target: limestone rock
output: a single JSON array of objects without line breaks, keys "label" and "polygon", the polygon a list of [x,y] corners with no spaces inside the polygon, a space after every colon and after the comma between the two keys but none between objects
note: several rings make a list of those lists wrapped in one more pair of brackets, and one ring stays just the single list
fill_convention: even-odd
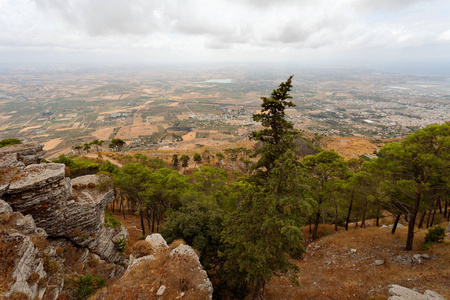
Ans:
[{"label": "limestone rock", "polygon": [[193,248],[187,245],[181,244],[170,252],[170,256],[171,256],[175,258],[181,256],[189,256],[195,259],[200,264],[199,258],[193,249]]},{"label": "limestone rock", "polygon": [[161,285],[159,289],[158,290],[156,295],[158,296],[162,296],[164,293],[166,289],[166,286],[165,285]]},{"label": "limestone rock", "polygon": [[15,155],[18,161],[22,161],[25,165],[32,164],[39,164],[43,158],[44,152],[42,151],[43,145],[36,142],[26,142],[26,143],[7,146],[0,148],[0,157],[7,154],[11,154]]},{"label": "limestone rock", "polygon": [[379,266],[384,264],[384,260],[375,260],[374,264],[375,266]]},{"label": "limestone rock", "polygon": [[148,236],[147,236],[145,240],[151,244],[154,249],[161,247],[165,247],[167,248],[168,246],[162,235],[158,233],[155,233]]},{"label": "limestone rock", "polygon": [[137,299],[174,299],[179,299],[184,296],[188,299],[212,299],[213,288],[207,274],[203,269],[194,250],[190,246],[184,245],[180,245],[172,250],[166,246],[167,244],[160,234],[154,234],[146,238],[155,248],[155,244],[157,249],[154,254],[135,259],[131,255],[129,266],[125,274],[112,285],[96,294],[95,299],[128,299],[129,295],[133,292],[133,297]]},{"label": "limestone rock", "polygon": [[446,232],[449,233],[450,233],[450,223],[446,228]]},{"label": "limestone rock", "polygon": [[0,199],[0,215],[4,214],[5,213],[9,215],[13,213],[13,211],[10,205],[4,201]]},{"label": "limestone rock", "polygon": [[428,290],[423,294],[419,293],[407,288],[403,287],[399,285],[394,284],[389,287],[389,292],[391,296],[388,300],[445,300],[442,296],[433,291]]},{"label": "limestone rock", "polygon": [[114,194],[112,190],[101,191],[95,188],[99,183],[99,177],[95,175],[82,176],[71,180],[65,177],[64,164],[55,164],[51,163],[41,165],[30,165],[19,171],[18,175],[11,181],[3,197],[11,206],[15,210],[32,216],[38,226],[43,228],[50,237],[66,237],[79,246],[86,247],[106,260],[112,262],[124,263],[124,258],[117,250],[113,240],[114,237],[123,239],[126,244],[128,234],[125,228],[107,228],[103,227],[104,219],[104,207],[113,200]]},{"label": "limestone rock", "polygon": [[[5,284],[7,289],[4,296],[8,297],[14,292],[21,292],[26,294],[32,299],[35,297],[41,298],[45,291],[45,287],[39,285],[39,280],[45,280],[47,275],[44,269],[44,262],[40,255],[40,251],[34,244],[29,235],[30,234],[38,235],[40,233],[33,220],[30,216],[23,216],[22,214],[13,212],[10,206],[2,200],[0,200],[0,214],[7,214],[2,219],[2,230],[0,233],[1,255],[2,265],[7,268],[2,270],[7,273],[1,275],[5,276]],[[0,289],[0,298],[2,298],[2,293]]]},{"label": "limestone rock", "polygon": [[130,262],[127,270],[133,267],[134,266],[139,264],[143,262],[144,261],[151,261],[155,260],[155,257],[152,255],[147,255],[149,256],[144,256],[137,259],[130,257]]}]

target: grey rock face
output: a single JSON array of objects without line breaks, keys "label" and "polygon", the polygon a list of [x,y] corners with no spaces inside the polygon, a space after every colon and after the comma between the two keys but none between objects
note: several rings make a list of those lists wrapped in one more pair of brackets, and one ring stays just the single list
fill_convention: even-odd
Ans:
[{"label": "grey rock face", "polygon": [[[30,164],[25,167],[16,167],[18,160],[13,159],[14,153],[22,158],[27,157],[27,162],[40,160],[41,155],[35,153],[43,147],[32,145],[12,146],[4,147],[4,157],[8,156],[8,163],[14,164],[14,175],[9,177],[0,187],[0,196],[16,211],[32,216],[37,226],[43,228],[49,237],[64,237],[69,239],[78,246],[86,247],[92,252],[109,262],[124,263],[124,256],[119,253],[114,242],[121,240],[126,243],[128,237],[128,233],[125,228],[107,228],[103,227],[104,219],[104,210],[107,204],[115,198],[113,190],[101,190],[97,189],[100,179],[95,175],[88,175],[72,179],[65,177],[65,165],[52,163],[44,164]],[[20,154],[13,152],[20,149]],[[30,158],[33,154],[35,158]]]},{"label": "grey rock face", "polygon": [[39,285],[39,280],[45,280],[47,275],[44,269],[44,262],[39,255],[40,251],[34,244],[31,239],[27,234],[40,234],[43,229],[37,228],[33,220],[30,216],[24,216],[19,213],[14,213],[7,203],[0,199],[0,215],[5,214],[9,216],[14,215],[15,222],[10,227],[8,231],[2,231],[0,235],[0,243],[7,249],[15,250],[8,252],[8,257],[1,257],[4,264],[12,264],[12,270],[11,275],[13,282],[5,293],[5,297],[9,297],[14,292],[21,292],[29,295],[32,300],[35,297],[41,298],[45,291],[45,287]]},{"label": "grey rock face", "polygon": [[42,150],[44,146],[35,142],[28,142],[22,144],[12,145],[0,148],[0,157],[6,154],[11,154],[16,155],[18,161],[22,161],[25,165],[32,164],[39,164],[43,157],[44,153]]}]

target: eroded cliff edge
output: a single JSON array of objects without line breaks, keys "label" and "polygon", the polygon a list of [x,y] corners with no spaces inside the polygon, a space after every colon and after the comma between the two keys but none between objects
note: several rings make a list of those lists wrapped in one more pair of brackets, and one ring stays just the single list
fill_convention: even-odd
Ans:
[{"label": "eroded cliff edge", "polygon": [[74,274],[79,275],[93,265],[109,278],[120,275],[124,272],[125,257],[118,248],[118,244],[126,244],[128,233],[124,227],[108,228],[104,226],[104,207],[113,200],[114,194],[110,188],[98,188],[102,179],[95,175],[82,176],[72,180],[65,176],[65,164],[44,163],[40,164],[43,155],[42,146],[36,143],[26,143],[19,145],[8,146],[0,149],[0,255],[0,297],[8,297],[16,293],[21,293],[31,298],[56,299],[64,289],[64,279]]}]

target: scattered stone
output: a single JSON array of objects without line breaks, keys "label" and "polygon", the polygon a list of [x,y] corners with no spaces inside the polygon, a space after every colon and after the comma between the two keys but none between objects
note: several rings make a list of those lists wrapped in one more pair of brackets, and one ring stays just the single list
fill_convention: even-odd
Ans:
[{"label": "scattered stone", "polygon": [[384,260],[375,260],[374,264],[375,266],[379,266],[384,264]]},{"label": "scattered stone", "polygon": [[[383,225],[379,228],[381,229],[385,228],[389,228],[391,229],[393,228],[393,224],[389,224],[391,225]],[[403,228],[404,226],[402,224],[398,223],[397,226],[397,228]]]},{"label": "scattered stone", "polygon": [[351,254],[352,253],[356,253],[358,251],[355,249],[350,249]]},{"label": "scattered stone", "polygon": [[445,300],[445,298],[435,292],[430,290],[426,290],[424,294],[422,294],[413,290],[403,287],[399,285],[394,284],[389,287],[389,292],[391,296],[388,300]]},{"label": "scattered stone", "polygon": [[166,289],[166,286],[165,285],[161,285],[157,292],[157,296],[162,296],[164,293]]}]

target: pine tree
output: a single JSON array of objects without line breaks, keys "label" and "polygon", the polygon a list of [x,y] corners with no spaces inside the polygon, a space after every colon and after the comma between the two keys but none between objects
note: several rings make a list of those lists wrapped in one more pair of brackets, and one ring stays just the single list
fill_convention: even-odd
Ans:
[{"label": "pine tree", "polygon": [[293,76],[290,76],[287,81],[280,84],[278,89],[274,90],[269,98],[265,97],[260,98],[264,101],[261,105],[262,109],[260,114],[253,114],[253,120],[261,123],[264,129],[257,131],[253,131],[250,136],[251,139],[261,142],[261,145],[255,151],[253,156],[260,156],[258,162],[253,165],[252,170],[256,170],[258,175],[266,179],[267,175],[274,166],[275,161],[283,155],[286,151],[294,148],[294,139],[299,133],[293,126],[292,122],[287,121],[285,117],[285,109],[291,107],[295,107],[295,104],[288,99],[292,98],[289,94],[292,87],[291,83]]}]

